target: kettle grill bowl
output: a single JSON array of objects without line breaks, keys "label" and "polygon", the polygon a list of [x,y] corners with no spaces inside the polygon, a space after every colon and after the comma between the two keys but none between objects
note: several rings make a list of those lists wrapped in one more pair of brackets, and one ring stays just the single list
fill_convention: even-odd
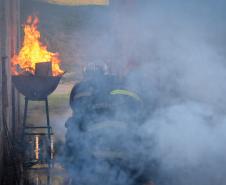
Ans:
[{"label": "kettle grill bowl", "polygon": [[62,76],[25,76],[19,75],[17,76],[12,76],[12,80],[17,90],[27,98],[33,100],[37,100],[44,99],[55,90]]}]

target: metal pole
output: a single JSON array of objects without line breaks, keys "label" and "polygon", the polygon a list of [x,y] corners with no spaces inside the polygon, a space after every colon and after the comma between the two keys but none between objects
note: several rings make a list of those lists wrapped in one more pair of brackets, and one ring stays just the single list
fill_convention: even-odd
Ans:
[{"label": "metal pole", "polygon": [[[46,115],[47,120],[48,134],[48,144],[47,149],[49,156],[48,163],[48,167],[49,169],[47,170],[50,170],[51,166],[51,135],[50,131],[51,133],[50,126],[49,112],[48,105],[48,96],[45,100]],[[49,183],[49,178],[48,180],[48,185]]]},{"label": "metal pole", "polygon": [[47,122],[48,131],[48,135],[49,143],[51,139],[50,126],[49,112],[48,105],[48,98],[46,98],[45,101],[46,114]]},{"label": "metal pole", "polygon": [[24,142],[25,131],[26,127],[27,111],[28,105],[28,101],[29,101],[25,96],[25,105],[24,109],[23,122],[23,129],[22,138],[22,142]]}]

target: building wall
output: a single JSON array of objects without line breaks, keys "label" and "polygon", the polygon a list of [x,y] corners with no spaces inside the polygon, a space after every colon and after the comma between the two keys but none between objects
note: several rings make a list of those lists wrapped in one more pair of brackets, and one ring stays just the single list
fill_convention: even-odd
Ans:
[{"label": "building wall", "polygon": [[[11,81],[10,62],[11,56],[16,52],[18,47],[19,47],[20,37],[20,0],[0,0],[0,62],[0,120],[0,185],[4,169],[3,171],[4,166],[4,162],[5,152],[5,135],[6,131],[3,125],[7,125],[9,132],[11,138],[13,138],[15,131],[19,124],[19,120],[18,117],[19,113],[18,108],[19,106],[18,101],[18,97],[17,93],[13,90]],[[7,57],[4,61],[3,57]]]},{"label": "building wall", "polygon": [[[2,95],[1,97],[2,93],[2,83],[0,83],[0,182],[1,182],[3,170],[2,171],[3,167],[3,129],[2,120],[3,122],[2,117]],[[1,56],[0,60],[3,57],[1,57],[2,55],[2,44],[3,40],[2,33],[2,26],[0,26],[0,58]],[[2,0],[0,0],[0,25],[2,24],[3,20],[2,21],[3,17],[3,6],[1,6],[2,4]],[[2,69],[2,60],[0,63],[0,82],[2,82],[2,77],[1,73]]]}]

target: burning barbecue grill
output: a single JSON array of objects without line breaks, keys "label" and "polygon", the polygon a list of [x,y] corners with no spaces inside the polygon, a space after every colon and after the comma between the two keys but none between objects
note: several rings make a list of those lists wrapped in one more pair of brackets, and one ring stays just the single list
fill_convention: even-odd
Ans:
[{"label": "burning barbecue grill", "polygon": [[[26,132],[28,131],[42,129],[47,129],[48,133],[47,132],[49,142],[49,146],[50,148],[51,138],[51,134],[52,136],[51,129],[49,115],[48,99],[48,95],[50,95],[56,88],[62,76],[63,75],[57,76],[48,76],[48,74],[52,74],[51,68],[48,67],[51,66],[51,62],[44,62],[36,65],[35,71],[35,75],[31,75],[31,74],[26,76],[22,74],[20,75],[16,75],[12,76],[12,80],[15,86],[20,93],[25,96],[25,105],[24,109],[23,126],[23,139],[25,135],[43,135],[43,133],[31,132]],[[47,125],[45,126],[38,126],[28,127],[26,123],[27,118],[28,104],[29,101],[44,101],[45,103],[46,117]]]},{"label": "burning barbecue grill", "polygon": [[[21,94],[25,96],[25,103],[23,121],[23,137],[26,135],[44,135],[41,133],[35,133],[31,132],[29,133],[25,132],[25,130],[30,129],[47,129],[48,133],[49,143],[51,142],[51,129],[49,116],[48,97],[56,88],[57,87],[62,76],[63,75],[55,76],[48,76],[48,74],[52,74],[52,69],[47,66],[51,66],[51,62],[42,62],[44,63],[40,63],[36,64],[35,73],[35,75],[29,74],[25,75],[21,74],[22,75],[16,75],[12,76],[12,79],[13,83],[17,89]],[[27,117],[28,103],[30,101],[44,101],[45,103],[47,126],[41,126],[27,127],[26,124]]]},{"label": "burning barbecue grill", "polygon": [[[41,129],[47,129],[48,133],[49,147],[51,142],[51,129],[49,116],[48,97],[56,88],[61,78],[64,73],[64,71],[60,69],[60,61],[58,53],[54,53],[47,50],[47,46],[41,43],[41,34],[38,29],[38,25],[39,21],[38,17],[29,16],[25,25],[24,26],[24,39],[22,47],[18,54],[19,55],[14,55],[11,61],[12,73],[12,81],[17,90],[23,95],[25,96],[25,103],[23,121],[23,141],[25,135],[46,135],[46,133],[36,133]],[[45,103],[46,118],[47,124],[46,126],[39,126],[29,127],[26,125],[28,104],[29,101],[44,101]]]}]

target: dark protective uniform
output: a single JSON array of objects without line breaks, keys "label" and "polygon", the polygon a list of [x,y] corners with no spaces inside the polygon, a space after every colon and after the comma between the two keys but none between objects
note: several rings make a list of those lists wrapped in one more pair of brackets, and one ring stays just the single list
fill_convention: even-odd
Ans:
[{"label": "dark protective uniform", "polygon": [[[123,182],[129,185],[130,184],[140,184],[137,182],[146,181],[142,167],[143,164],[136,164],[132,165],[131,160],[135,160],[131,154],[131,157],[124,145],[128,140],[135,143],[139,140],[139,136],[136,135],[136,127],[142,124],[143,118],[143,103],[140,97],[136,93],[126,90],[122,81],[113,76],[104,75],[99,73],[97,76],[93,75],[80,83],[74,86],[70,95],[70,105],[73,111],[72,117],[66,122],[67,131],[66,135],[65,150],[66,169],[67,169],[72,173],[73,185],[80,183],[87,183],[87,179],[81,179],[82,175],[80,175],[79,181],[76,177],[75,173],[81,173],[88,167],[93,168],[94,164],[97,165],[107,166],[107,171],[112,171],[116,170],[120,175],[129,176],[129,181]],[[120,184],[119,180],[117,181],[118,176],[116,175],[115,177],[117,184]],[[99,170],[93,169],[94,174]],[[122,144],[118,143],[118,140],[121,140]],[[138,154],[133,156],[138,158]]]}]

